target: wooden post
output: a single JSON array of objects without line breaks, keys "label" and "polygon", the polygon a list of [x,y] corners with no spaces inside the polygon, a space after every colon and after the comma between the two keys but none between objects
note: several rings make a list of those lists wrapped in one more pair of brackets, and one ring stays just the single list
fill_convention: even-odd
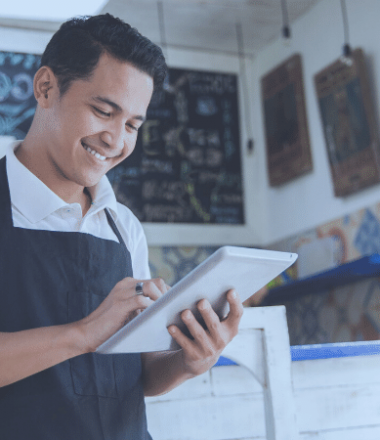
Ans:
[{"label": "wooden post", "polygon": [[284,305],[271,307],[246,308],[239,327],[239,333],[233,341],[224,350],[223,355],[248,368],[263,387],[264,395],[266,430],[267,440],[297,440],[299,436],[296,420],[296,414],[293,390],[291,368],[291,359],[288,330]]}]

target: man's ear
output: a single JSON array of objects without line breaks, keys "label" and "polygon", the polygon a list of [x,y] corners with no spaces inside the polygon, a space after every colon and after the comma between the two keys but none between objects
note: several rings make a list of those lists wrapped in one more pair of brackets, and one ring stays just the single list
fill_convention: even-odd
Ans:
[{"label": "man's ear", "polygon": [[53,99],[59,95],[58,82],[56,77],[51,69],[47,66],[42,66],[35,75],[34,80],[34,94],[37,101],[40,107],[45,108],[49,108]]}]

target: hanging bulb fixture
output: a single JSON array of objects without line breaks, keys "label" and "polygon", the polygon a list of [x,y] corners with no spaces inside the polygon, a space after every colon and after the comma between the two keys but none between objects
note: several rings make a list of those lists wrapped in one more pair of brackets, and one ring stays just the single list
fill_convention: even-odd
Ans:
[{"label": "hanging bulb fixture", "polygon": [[291,31],[289,23],[288,9],[287,4],[287,0],[281,0],[282,17],[283,25],[282,30],[282,34],[284,41],[286,44],[290,44],[291,40]]},{"label": "hanging bulb fixture", "polygon": [[282,34],[284,39],[290,39],[291,37],[290,27],[288,26],[284,26],[282,30]]}]

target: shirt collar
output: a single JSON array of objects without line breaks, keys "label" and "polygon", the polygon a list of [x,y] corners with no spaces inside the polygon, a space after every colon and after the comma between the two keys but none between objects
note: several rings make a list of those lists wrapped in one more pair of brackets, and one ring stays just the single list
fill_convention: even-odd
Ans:
[{"label": "shirt collar", "polygon": [[[67,203],[51,190],[19,161],[15,155],[14,151],[21,141],[17,141],[10,144],[7,149],[6,156],[6,162],[11,201],[14,206],[32,223],[36,223],[42,220],[54,212],[68,205]],[[98,184],[88,189],[93,201],[93,214],[105,208],[110,208],[115,219],[117,218],[117,203],[115,195],[111,185],[107,177],[104,175]]]}]

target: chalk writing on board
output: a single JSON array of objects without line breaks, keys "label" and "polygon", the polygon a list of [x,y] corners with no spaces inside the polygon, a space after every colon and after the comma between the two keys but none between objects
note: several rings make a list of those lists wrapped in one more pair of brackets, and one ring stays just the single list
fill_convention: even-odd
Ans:
[{"label": "chalk writing on board", "polygon": [[0,135],[7,135],[16,137],[23,140],[29,128],[35,112],[36,102],[33,91],[33,81],[34,75],[39,68],[40,60],[40,56],[36,55],[6,52],[0,52]]},{"label": "chalk writing on board", "polygon": [[237,88],[237,75],[174,69],[170,69],[169,79],[164,90],[155,94],[149,107],[146,121],[141,128],[134,153],[121,164],[109,172],[108,176],[115,190],[118,200],[130,207],[141,221],[152,222],[160,222],[212,224],[244,224],[244,201],[242,185]]}]

